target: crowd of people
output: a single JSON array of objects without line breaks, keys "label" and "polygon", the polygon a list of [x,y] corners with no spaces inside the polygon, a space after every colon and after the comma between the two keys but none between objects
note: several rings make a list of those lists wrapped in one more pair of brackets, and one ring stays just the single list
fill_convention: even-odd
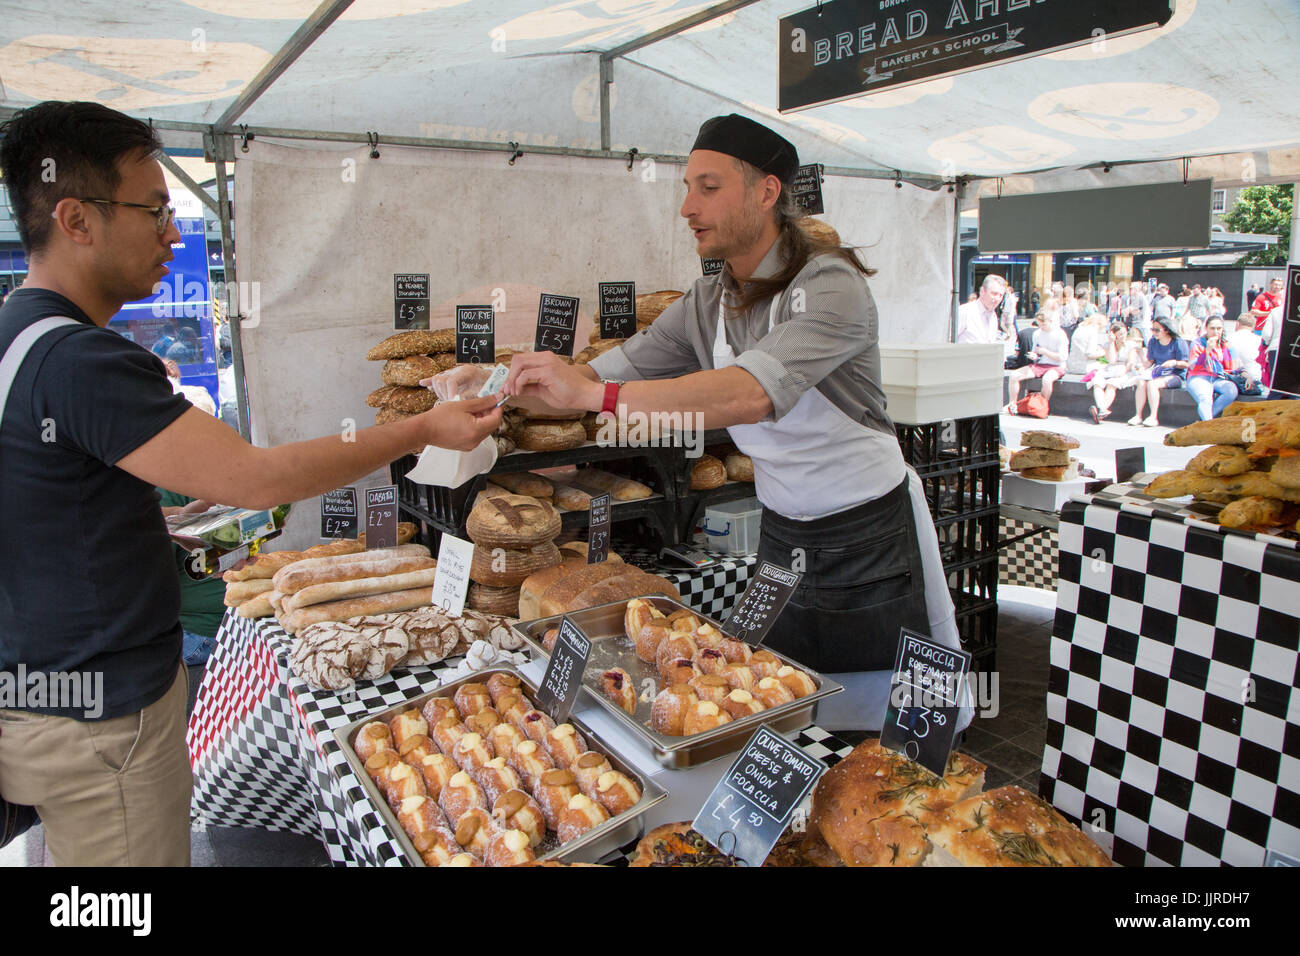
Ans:
[{"label": "crowd of people", "polygon": [[1033,322],[1022,329],[1018,321],[1018,298],[1002,276],[989,274],[978,291],[958,311],[958,342],[1002,343],[1007,351],[1009,414],[1019,413],[1022,383],[1039,378],[1042,397],[1050,404],[1054,384],[1065,374],[1081,375],[1092,391],[1091,417],[1097,424],[1109,417],[1120,390],[1134,389],[1135,415],[1127,421],[1130,426],[1157,426],[1162,390],[1185,388],[1194,399],[1200,419],[1215,417],[1240,395],[1265,395],[1281,332],[1284,281],[1275,277],[1267,289],[1251,296],[1249,308],[1230,321],[1222,292],[1218,288],[1184,285],[1177,297],[1163,282],[1151,289],[1143,282],[1069,286],[1057,281],[1050,289],[1030,294]]}]

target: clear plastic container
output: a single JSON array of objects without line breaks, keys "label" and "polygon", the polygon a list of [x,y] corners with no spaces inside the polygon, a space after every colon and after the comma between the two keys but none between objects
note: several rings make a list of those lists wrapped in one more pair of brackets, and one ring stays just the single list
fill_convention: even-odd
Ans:
[{"label": "clear plastic container", "polygon": [[703,526],[706,539],[705,547],[715,553],[730,555],[756,554],[759,538],[761,507],[755,497],[707,507]]}]

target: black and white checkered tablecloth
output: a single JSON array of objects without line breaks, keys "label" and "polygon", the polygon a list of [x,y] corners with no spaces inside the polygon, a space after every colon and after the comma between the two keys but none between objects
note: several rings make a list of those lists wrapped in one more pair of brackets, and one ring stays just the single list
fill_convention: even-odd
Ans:
[{"label": "black and white checkered tablecloth", "polygon": [[1066,504],[1061,512],[1058,607],[1051,645],[1047,713],[1048,729],[1040,787],[1043,796],[1084,827],[1122,865],[1262,865],[1267,848],[1300,855],[1300,558],[1291,542],[1269,536],[1230,532],[1142,495],[1127,485]]},{"label": "black and white checkered tablecloth", "polygon": [[[1000,548],[998,584],[1023,586],[1054,591],[1057,586],[1057,531],[1039,528],[1039,532]],[[1017,520],[1003,517],[1000,521],[1000,540],[1004,541],[1034,531],[1037,526]]]}]

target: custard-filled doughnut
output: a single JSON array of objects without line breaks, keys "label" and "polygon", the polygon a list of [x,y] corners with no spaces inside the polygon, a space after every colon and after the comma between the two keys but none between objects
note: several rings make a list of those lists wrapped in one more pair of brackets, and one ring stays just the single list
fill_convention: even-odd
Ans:
[{"label": "custard-filled doughnut", "polygon": [[445,714],[431,730],[430,735],[441,751],[448,756],[452,756],[457,742],[468,732],[468,728],[460,721],[455,712]]},{"label": "custard-filled doughnut", "polygon": [[441,865],[447,867],[483,867],[487,864],[468,853],[462,852],[452,857],[451,859]]},{"label": "custard-filled doughnut", "polygon": [[460,771],[451,777],[443,788],[439,798],[439,804],[453,826],[469,809],[478,808],[486,810],[488,806],[485,795],[482,790],[466,772]]},{"label": "custard-filled doughnut", "polygon": [[760,650],[753,652],[746,664],[754,673],[757,680],[765,677],[775,677],[784,663],[770,651]]},{"label": "custard-filled doughnut", "polygon": [[683,725],[684,736],[689,736],[713,729],[731,720],[730,716],[711,701],[698,701],[686,714]]},{"label": "custard-filled doughnut", "polygon": [[532,862],[535,858],[531,845],[530,837],[523,831],[512,829],[499,832],[489,841],[484,862],[490,867],[514,866]]},{"label": "custard-filled doughnut", "polygon": [[719,674],[701,674],[690,681],[690,686],[701,700],[708,700],[720,706],[732,689],[724,677]]},{"label": "custard-filled doughnut", "polygon": [[507,759],[508,765],[515,769],[525,783],[525,789],[531,792],[535,791],[542,775],[549,770],[554,769],[554,762],[543,746],[535,741],[528,740],[519,744]]},{"label": "custard-filled doughnut", "polygon": [[626,606],[624,619],[625,633],[629,640],[634,641],[644,625],[653,621],[664,619],[664,614],[646,600],[637,598],[628,601]]},{"label": "custard-filled doughnut", "polygon": [[493,807],[493,815],[500,828],[520,830],[528,835],[531,846],[536,847],[542,842],[546,834],[546,821],[541,807],[534,798],[520,789],[508,791],[496,800]]},{"label": "custard-filled doughnut", "polygon": [[581,755],[570,768],[574,775],[580,791],[594,798],[597,781],[601,775],[613,769],[607,757],[600,753],[593,751],[587,751]]},{"label": "custard-filled doughnut", "polygon": [[609,819],[609,813],[600,805],[585,795],[579,793],[572,797],[560,816],[557,828],[557,835],[561,844],[567,843]]},{"label": "custard-filled doughnut", "polygon": [[541,807],[549,829],[557,829],[560,819],[570,800],[580,793],[573,774],[566,769],[553,769],[543,773],[538,783],[534,796]]},{"label": "custard-filled doughnut", "polygon": [[699,648],[719,649],[726,636],[710,623],[703,623],[694,633],[694,639]]},{"label": "custard-filled doughnut", "polygon": [[724,653],[729,663],[746,663],[752,655],[752,650],[744,642],[731,638],[724,638],[718,648]]},{"label": "custard-filled doughnut", "polygon": [[660,687],[669,687],[681,683],[688,683],[700,673],[690,658],[678,658],[669,661],[660,671]]},{"label": "custard-filled doughnut", "polygon": [[595,798],[600,805],[611,815],[616,815],[634,807],[641,800],[641,793],[634,782],[624,774],[618,771],[608,771],[599,778]]},{"label": "custard-filled doughnut", "polygon": [[484,857],[489,844],[498,831],[496,825],[488,811],[482,808],[475,807],[466,811],[455,823],[455,837],[458,844],[467,852],[481,859]]},{"label": "custard-filled doughnut", "polygon": [[725,679],[733,690],[737,689],[751,692],[756,682],[753,671],[743,664],[729,664],[718,674]]},{"label": "custard-filled doughnut", "polygon": [[671,631],[666,622],[656,619],[642,626],[634,638],[634,644],[638,659],[648,663],[653,663],[656,659],[657,652],[661,643],[669,638]]},{"label": "custard-filled doughnut", "polygon": [[421,714],[430,728],[437,725],[448,712],[458,715],[453,699],[443,696],[437,696],[427,700],[421,710]]},{"label": "custard-filled doughnut", "polygon": [[806,672],[790,666],[780,668],[776,676],[791,691],[795,698],[801,698],[816,692],[816,684]]},{"label": "custard-filled doughnut", "polygon": [[549,754],[557,767],[568,769],[587,748],[585,740],[570,723],[565,723],[557,726],[547,733],[544,743]]},{"label": "custard-filled doughnut", "polygon": [[508,758],[515,747],[526,739],[520,730],[510,723],[503,722],[494,727],[487,736],[492,746],[494,753],[498,756]]},{"label": "custard-filled doughnut", "polygon": [[480,734],[470,732],[462,736],[455,746],[451,755],[461,769],[473,776],[495,756],[491,749],[490,745]]},{"label": "custard-filled doughnut", "polygon": [[378,752],[397,749],[389,727],[381,721],[374,721],[363,726],[356,736],[354,742],[354,749],[359,759],[364,762]]},{"label": "custard-filled doughnut", "polygon": [[403,762],[410,764],[418,770],[426,756],[432,755],[440,752],[435,743],[428,736],[420,736],[407,739],[399,749],[399,755]]},{"label": "custard-filled doughnut", "polygon": [[737,689],[730,693],[720,706],[732,719],[739,719],[764,710],[763,705],[748,691]]},{"label": "custard-filled doughnut", "polygon": [[521,729],[528,738],[539,743],[544,743],[547,734],[555,728],[555,723],[549,716],[542,711],[534,708],[524,715]]},{"label": "custard-filled doughnut", "polygon": [[457,764],[450,757],[440,753],[427,756],[421,762],[420,769],[429,796],[435,800],[439,800],[443,788],[456,773],[460,772]]},{"label": "custard-filled doughnut", "polygon": [[422,832],[412,838],[416,850],[425,864],[432,867],[445,865],[462,851],[450,830],[445,828],[431,830]]},{"label": "custard-filled doughnut", "polygon": [[699,649],[690,635],[682,633],[674,633],[661,642],[656,653],[655,664],[662,671],[668,662],[681,658],[691,659]]},{"label": "custard-filled doughnut", "polygon": [[700,700],[689,684],[678,684],[661,691],[655,699],[652,705],[650,726],[657,732],[669,736],[683,736],[685,714]]},{"label": "custard-filled doughnut", "polygon": [[413,840],[420,833],[447,827],[446,817],[435,801],[426,796],[413,796],[402,801],[396,809],[397,821]]},{"label": "custard-filled doughnut", "polygon": [[757,700],[767,708],[777,707],[795,700],[793,692],[776,677],[765,677],[758,681],[753,693]]},{"label": "custard-filled doughnut", "polygon": [[474,682],[461,685],[455,692],[454,701],[458,712],[463,719],[493,704],[493,700],[485,684]]},{"label": "custard-filled doughnut", "polygon": [[502,696],[509,694],[521,694],[522,681],[515,675],[503,672],[498,672],[489,678],[486,684],[494,708]]},{"label": "custard-filled doughnut", "polygon": [[702,674],[719,674],[729,663],[722,652],[715,648],[700,648],[692,659],[698,671]]},{"label": "custard-filled doughnut", "polygon": [[477,733],[486,738],[494,728],[502,722],[502,718],[493,707],[486,707],[465,719],[465,725],[472,732]]},{"label": "custard-filled doughnut", "polygon": [[385,797],[394,810],[407,798],[417,796],[427,796],[427,790],[421,773],[406,763],[400,763],[390,772],[387,786],[385,790]]},{"label": "custard-filled doughnut", "polygon": [[506,693],[498,700],[496,708],[503,718],[518,729],[523,730],[523,717],[533,709],[531,702],[521,695]]},{"label": "custard-filled doughnut", "polygon": [[501,795],[513,789],[522,787],[522,781],[518,773],[512,768],[508,766],[504,757],[496,757],[483,766],[478,772],[476,780],[483,791],[490,805],[494,805]]},{"label": "custard-filled doughnut", "polygon": [[392,732],[392,737],[395,747],[400,753],[402,744],[413,737],[428,736],[429,726],[418,710],[414,708],[409,708],[391,718],[389,726]]},{"label": "custard-filled doughnut", "polygon": [[692,611],[685,609],[680,609],[667,615],[667,619],[671,628],[678,631],[693,632],[703,624],[702,620]]},{"label": "custard-filled doughnut", "polygon": [[375,782],[381,792],[386,791],[392,773],[395,768],[404,764],[395,750],[378,751],[366,760],[365,766],[366,772]]},{"label": "custard-filled doughnut", "polygon": [[637,696],[634,682],[630,674],[622,668],[616,667],[606,671],[601,675],[600,684],[603,694],[629,714],[635,714],[637,703]]}]

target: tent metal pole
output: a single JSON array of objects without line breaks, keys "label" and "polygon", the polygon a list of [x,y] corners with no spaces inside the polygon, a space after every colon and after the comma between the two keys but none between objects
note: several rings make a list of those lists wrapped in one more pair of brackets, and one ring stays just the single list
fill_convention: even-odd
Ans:
[{"label": "tent metal pole", "polygon": [[727,0],[636,39],[601,53],[601,62],[612,60],[688,30],[699,25],[750,5],[759,0]]},{"label": "tent metal pole", "polygon": [[608,152],[611,147],[611,86],[613,82],[613,65],[611,61],[602,56],[599,63],[600,122],[601,126],[601,149]]},{"label": "tent metal pole", "polygon": [[180,180],[183,185],[211,211],[219,216],[220,210],[217,202],[176,163],[174,159],[162,152],[159,156],[160,162]]},{"label": "tent metal pole", "polygon": [[218,130],[230,130],[235,122],[313,43],[351,4],[354,0],[323,0],[319,5],[264,67],[243,89],[217,120],[215,125]]},{"label": "tent metal pole", "polygon": [[952,259],[952,285],[950,342],[956,342],[958,333],[958,310],[960,305],[961,275],[961,204],[966,184],[959,179],[955,184],[953,195],[953,211],[954,217]]},{"label": "tent metal pole", "polygon": [[[236,388],[236,397],[239,433],[247,441],[251,441],[251,429],[242,346],[241,323],[242,304],[238,292],[237,275],[233,247],[231,209],[227,184],[225,158],[222,151],[231,149],[231,142],[228,136],[213,135],[221,238],[227,308],[227,320],[231,330],[231,342]],[[230,292],[233,288],[234,292],[233,301]]]}]

